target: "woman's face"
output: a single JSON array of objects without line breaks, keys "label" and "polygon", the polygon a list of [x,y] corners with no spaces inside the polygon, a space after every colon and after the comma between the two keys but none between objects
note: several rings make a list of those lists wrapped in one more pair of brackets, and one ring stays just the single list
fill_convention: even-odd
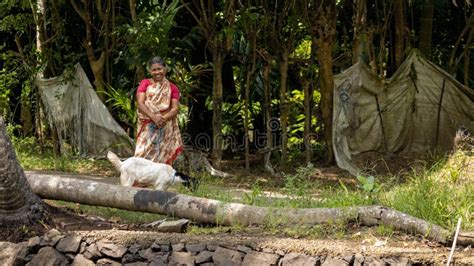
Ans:
[{"label": "woman's face", "polygon": [[156,63],[154,64],[152,64],[150,68],[150,73],[154,81],[162,81],[166,74],[166,69],[163,65]]}]

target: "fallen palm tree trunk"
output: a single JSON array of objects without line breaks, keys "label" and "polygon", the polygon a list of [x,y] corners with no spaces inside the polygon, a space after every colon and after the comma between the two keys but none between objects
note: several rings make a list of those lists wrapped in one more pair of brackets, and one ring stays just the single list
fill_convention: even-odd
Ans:
[{"label": "fallen palm tree trunk", "polygon": [[460,233],[458,237],[457,243],[462,246],[467,246],[471,245],[472,246],[474,242],[474,232],[462,232],[464,233]]},{"label": "fallen palm tree trunk", "polygon": [[56,175],[52,175],[31,173],[27,174],[27,178],[34,192],[42,198],[67,201],[96,206],[112,207],[127,210],[148,212],[189,219],[196,222],[226,225],[236,224],[243,225],[252,225],[279,224],[283,226],[308,226],[339,221],[355,221],[363,225],[389,225],[395,229],[414,234],[419,234],[431,240],[443,243],[447,242],[451,236],[450,232],[439,226],[383,206],[368,206],[358,207],[297,209],[293,208],[270,208],[253,206],[235,203],[228,203],[215,200],[202,198],[162,191],[126,187],[98,182],[63,177]]}]

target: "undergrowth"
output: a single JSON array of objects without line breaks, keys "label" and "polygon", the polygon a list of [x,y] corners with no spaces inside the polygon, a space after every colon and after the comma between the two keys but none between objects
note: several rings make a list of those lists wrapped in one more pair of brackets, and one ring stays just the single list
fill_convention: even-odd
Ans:
[{"label": "undergrowth", "polygon": [[[448,229],[453,230],[456,225],[458,218],[462,217],[462,228],[468,230],[472,230],[474,226],[474,156],[468,156],[461,151],[454,154],[449,158],[441,160],[433,166],[420,172],[413,172],[410,176],[407,182],[395,186],[380,195],[381,203],[385,205],[419,218],[424,219],[442,226]],[[458,165],[460,157],[464,159],[470,157],[470,159],[466,160],[466,164]],[[453,162],[451,158],[458,158]],[[471,170],[465,171],[467,167]]]},{"label": "undergrowth", "polygon": [[35,138],[30,137],[28,138],[11,138],[14,145],[17,157],[22,167],[26,170],[33,170],[56,171],[72,173],[110,176],[115,171],[109,162],[105,160],[75,156],[57,156],[53,154],[51,146],[46,144],[43,148],[40,148]]}]

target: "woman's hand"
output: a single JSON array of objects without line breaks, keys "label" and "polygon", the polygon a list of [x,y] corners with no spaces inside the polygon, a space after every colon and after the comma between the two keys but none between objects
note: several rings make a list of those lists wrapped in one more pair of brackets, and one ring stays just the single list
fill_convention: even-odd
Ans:
[{"label": "woman's hand", "polygon": [[158,114],[154,114],[152,117],[152,121],[160,128],[164,126],[166,121],[166,119],[162,116],[164,115]]}]

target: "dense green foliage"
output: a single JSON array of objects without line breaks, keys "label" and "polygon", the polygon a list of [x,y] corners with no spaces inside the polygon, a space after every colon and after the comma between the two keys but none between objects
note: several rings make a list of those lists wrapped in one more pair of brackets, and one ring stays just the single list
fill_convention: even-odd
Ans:
[{"label": "dense green foliage", "polygon": [[[78,62],[85,68],[91,80],[95,78],[90,65],[91,56],[84,49],[86,41],[90,41],[94,49],[95,60],[105,53],[104,78],[106,89],[105,102],[116,118],[132,137],[135,120],[134,90],[143,76],[147,60],[155,54],[166,58],[169,65],[171,79],[180,87],[182,94],[181,126],[192,138],[203,133],[210,135],[212,103],[212,62],[205,33],[191,13],[193,1],[138,1],[132,11],[128,1],[114,0],[101,1],[109,7],[106,12],[93,1],[86,6],[73,6],[74,1],[44,1],[44,15],[35,1],[1,1],[0,34],[3,40],[0,44],[0,111],[11,123],[23,125],[25,136],[36,136],[48,128],[36,128],[39,107],[33,81],[36,74],[41,73],[47,77],[57,75]],[[319,66],[315,57],[313,38],[301,12],[320,1],[289,2],[282,4],[277,1],[235,4],[231,11],[235,20],[223,29],[223,36],[233,36],[230,53],[226,56],[223,71],[224,100],[222,130],[241,146],[241,141],[246,133],[243,129],[245,113],[245,86],[248,72],[255,70],[251,76],[249,99],[249,130],[253,137],[265,134],[265,121],[264,90],[265,81],[269,84],[271,101],[270,114],[276,122],[281,109],[279,90],[281,49],[289,48],[288,86],[285,106],[289,106],[286,133],[277,128],[273,133],[276,140],[283,134],[287,134],[290,160],[298,160],[305,147],[303,141],[305,117],[303,112],[304,104],[303,82],[310,82],[311,144],[314,159],[321,158],[324,147],[324,137],[321,133]],[[464,66],[472,61],[471,40],[466,33],[467,25],[472,24],[472,8],[466,3],[454,5],[448,1],[435,1],[432,29],[431,51],[428,57],[448,70],[456,74],[460,81],[473,85],[472,71]],[[367,8],[367,22],[362,44],[369,52],[361,57],[373,61],[378,72],[389,75],[394,71],[395,20],[392,16],[395,1],[369,1]],[[333,44],[334,74],[350,65],[353,60],[354,17],[355,11],[352,1],[338,1],[336,38]],[[423,1],[407,1],[405,8],[407,35],[405,53],[420,43],[421,20],[424,6]],[[216,12],[216,31],[224,25],[221,17],[226,1],[217,1],[221,3],[206,12]],[[272,63],[268,81],[263,74],[265,59]],[[225,149],[235,157],[244,151],[233,149],[229,143]],[[90,16],[92,25],[89,29],[81,18],[85,14]],[[42,51],[37,53],[37,36],[42,36]],[[253,138],[252,151],[263,147]],[[448,65],[452,56],[457,64]],[[257,56],[252,66],[254,49]],[[264,7],[272,7],[268,13]],[[204,17],[204,13],[194,12]],[[44,31],[35,32],[42,27]],[[256,36],[254,45],[252,36]]]}]

